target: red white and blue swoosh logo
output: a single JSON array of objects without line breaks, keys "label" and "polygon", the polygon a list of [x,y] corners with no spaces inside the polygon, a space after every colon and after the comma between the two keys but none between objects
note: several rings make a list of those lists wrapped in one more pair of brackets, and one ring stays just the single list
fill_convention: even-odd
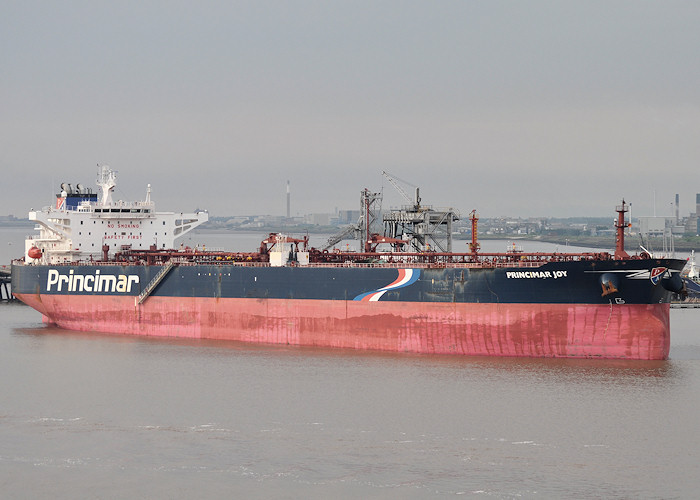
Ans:
[{"label": "red white and blue swoosh logo", "polygon": [[650,275],[650,279],[653,284],[656,285],[660,279],[664,274],[667,270],[667,268],[665,267],[656,267],[651,270]]},{"label": "red white and blue swoosh logo", "polygon": [[675,273],[680,272],[666,267],[656,267],[651,269],[627,270],[614,270],[592,271],[584,271],[587,273],[621,273],[626,274],[625,279],[642,280],[650,279],[653,284],[656,286],[663,277],[670,278]]},{"label": "red white and blue swoosh logo", "polygon": [[388,285],[379,289],[359,295],[354,298],[355,301],[378,301],[382,295],[388,291],[408,286],[416,282],[420,276],[420,269],[398,269],[399,276],[395,281]]}]

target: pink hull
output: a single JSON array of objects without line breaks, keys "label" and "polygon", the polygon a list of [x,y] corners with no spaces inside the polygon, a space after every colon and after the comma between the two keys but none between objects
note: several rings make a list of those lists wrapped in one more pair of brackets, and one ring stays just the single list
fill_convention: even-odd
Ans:
[{"label": "pink hull", "polygon": [[609,305],[444,303],[375,302],[316,300],[173,298],[152,296],[140,306],[134,304],[134,297],[100,296],[83,297],[79,296],[18,294],[18,298],[46,316],[50,322],[67,329],[139,335],[228,340],[250,342],[424,353],[502,356],[623,358],[630,359],[667,359],[670,347],[669,304]]}]

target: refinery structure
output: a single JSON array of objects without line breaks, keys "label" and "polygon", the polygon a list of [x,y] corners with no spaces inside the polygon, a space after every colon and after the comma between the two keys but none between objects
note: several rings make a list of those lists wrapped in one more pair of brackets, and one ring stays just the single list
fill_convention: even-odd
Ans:
[{"label": "refinery structure", "polygon": [[656,215],[639,217],[639,233],[649,237],[669,235],[681,235],[688,234],[700,235],[700,192],[696,196],[695,211],[684,217],[680,216],[680,196],[676,193],[673,205],[673,215],[661,216]]}]

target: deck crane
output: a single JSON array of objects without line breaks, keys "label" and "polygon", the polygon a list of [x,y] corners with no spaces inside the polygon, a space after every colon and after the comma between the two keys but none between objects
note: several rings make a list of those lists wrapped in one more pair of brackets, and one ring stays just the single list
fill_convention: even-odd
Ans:
[{"label": "deck crane", "polygon": [[[390,174],[386,171],[382,171],[382,175],[387,179],[402,196],[406,201],[413,204],[415,208],[419,208],[420,204],[419,187],[416,186],[408,182]],[[397,181],[403,182],[405,184],[415,188],[415,198],[411,199],[398,183]]]}]

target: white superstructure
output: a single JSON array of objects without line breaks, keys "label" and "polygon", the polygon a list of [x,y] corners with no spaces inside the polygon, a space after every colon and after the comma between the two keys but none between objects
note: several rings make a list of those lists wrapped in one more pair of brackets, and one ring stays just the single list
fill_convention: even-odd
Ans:
[{"label": "white superstructure", "polygon": [[37,222],[38,235],[28,238],[25,243],[25,263],[50,264],[67,263],[91,258],[99,260],[107,253],[111,255],[123,249],[167,249],[174,248],[176,239],[208,220],[208,213],[204,211],[192,213],[156,212],[154,203],[150,200],[151,190],[149,183],[145,200],[137,202],[113,201],[112,195],[116,182],[116,171],[105,165],[98,168],[97,184],[101,191],[99,198],[88,189],[83,188],[79,183],[74,190],[69,184],[61,184],[61,193],[57,194],[55,206],[29,212],[29,219]]},{"label": "white superstructure", "polygon": [[687,277],[695,281],[698,281],[699,275],[698,268],[695,261],[695,252],[696,251],[692,250],[687,267],[689,266],[688,271]]}]

